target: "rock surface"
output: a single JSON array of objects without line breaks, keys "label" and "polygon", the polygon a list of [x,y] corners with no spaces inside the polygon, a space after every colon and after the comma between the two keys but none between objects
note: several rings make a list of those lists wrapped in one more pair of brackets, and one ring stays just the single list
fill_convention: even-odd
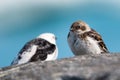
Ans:
[{"label": "rock surface", "polygon": [[67,58],[59,60],[54,61],[50,61],[42,63],[40,61],[24,64],[20,65],[16,65],[0,69],[0,80],[120,80],[120,54],[104,54],[102,55],[88,55],[78,56],[71,58]]}]

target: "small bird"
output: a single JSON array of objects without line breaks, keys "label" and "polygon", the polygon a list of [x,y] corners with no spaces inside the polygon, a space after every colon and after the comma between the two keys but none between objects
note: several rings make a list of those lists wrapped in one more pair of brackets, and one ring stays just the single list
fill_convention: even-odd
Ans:
[{"label": "small bird", "polygon": [[74,22],[71,26],[70,31],[68,35],[67,39],[69,46],[74,54],[74,55],[78,55],[91,54],[101,54],[108,53],[108,50],[104,42],[103,42],[102,38],[98,32],[97,32],[93,29],[89,27],[89,25],[82,21],[76,21],[78,22]]},{"label": "small bird", "polygon": [[22,49],[20,51],[17,56],[13,61],[11,64],[12,65],[18,64],[22,64],[24,63],[38,61],[38,60],[43,61],[55,60],[57,58],[58,54],[58,49],[56,43],[56,38],[54,34],[50,33],[44,33],[40,35],[36,38],[26,43]]}]

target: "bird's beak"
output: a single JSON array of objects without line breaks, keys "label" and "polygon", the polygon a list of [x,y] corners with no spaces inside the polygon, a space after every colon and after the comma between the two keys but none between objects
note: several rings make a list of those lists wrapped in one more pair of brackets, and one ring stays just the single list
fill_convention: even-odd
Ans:
[{"label": "bird's beak", "polygon": [[55,40],[57,40],[57,37],[55,37]]}]

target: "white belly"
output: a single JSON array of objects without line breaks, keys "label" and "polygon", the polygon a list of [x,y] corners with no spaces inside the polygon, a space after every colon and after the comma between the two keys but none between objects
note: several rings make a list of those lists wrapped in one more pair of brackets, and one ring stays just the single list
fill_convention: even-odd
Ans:
[{"label": "white belly", "polygon": [[69,41],[69,46],[70,46],[72,51],[75,55],[79,55],[90,54],[100,54],[102,51],[97,43],[98,42],[89,37],[88,36],[86,40],[82,40],[79,38],[78,37],[76,41],[74,44],[72,40],[70,40],[72,38],[69,38],[68,42]]}]

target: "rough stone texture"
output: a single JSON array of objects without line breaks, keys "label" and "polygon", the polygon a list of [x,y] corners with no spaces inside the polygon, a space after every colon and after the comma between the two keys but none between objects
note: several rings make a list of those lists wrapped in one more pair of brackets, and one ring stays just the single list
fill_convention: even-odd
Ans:
[{"label": "rough stone texture", "polygon": [[105,54],[101,55],[91,55],[77,56],[72,58],[68,58],[54,61],[50,61],[42,63],[40,61],[24,64],[20,65],[16,65],[0,69],[0,80],[120,80],[120,54]]}]

